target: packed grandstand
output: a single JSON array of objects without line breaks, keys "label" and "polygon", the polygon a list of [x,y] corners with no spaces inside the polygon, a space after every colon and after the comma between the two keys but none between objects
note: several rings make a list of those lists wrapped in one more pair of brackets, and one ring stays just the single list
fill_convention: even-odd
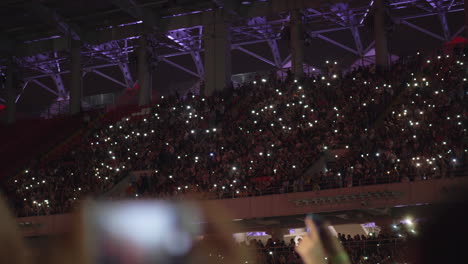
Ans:
[{"label": "packed grandstand", "polygon": [[42,263],[100,263],[137,264],[156,263],[377,264],[462,263],[466,246],[461,239],[468,234],[468,131],[468,10],[468,1],[454,0],[318,0],[108,0],[104,1],[10,0],[0,2],[0,120],[0,135],[4,139],[0,148],[0,263],[17,264]]},{"label": "packed grandstand", "polygon": [[[197,192],[203,199],[218,199],[326,189],[409,181],[417,181],[466,175],[467,143],[466,139],[467,105],[466,59],[460,48],[455,51],[428,56],[419,54],[397,61],[388,71],[376,74],[374,67],[359,67],[342,75],[332,72],[296,80],[290,72],[282,79],[273,73],[267,76],[258,75],[252,80],[209,97],[194,94],[162,96],[143,108],[119,109],[92,117],[71,141],[55,150],[58,154],[37,158],[7,182],[7,195],[18,216],[27,216],[56,214],[70,212],[80,199],[89,196],[102,196],[135,171],[144,171],[143,177],[134,178],[119,196],[138,198],[169,198]],[[313,170],[315,163],[328,156],[325,168]]]}]

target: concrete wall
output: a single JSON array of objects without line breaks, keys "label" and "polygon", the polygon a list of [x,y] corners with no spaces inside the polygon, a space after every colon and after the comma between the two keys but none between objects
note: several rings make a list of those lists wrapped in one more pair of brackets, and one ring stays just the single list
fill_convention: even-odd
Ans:
[{"label": "concrete wall", "polygon": [[[314,213],[353,210],[367,208],[380,208],[433,203],[437,203],[450,198],[453,194],[466,191],[468,177],[460,178],[433,180],[403,183],[346,188],[309,192],[282,194],[256,197],[203,201],[203,203],[227,210],[231,213],[232,219],[246,219],[281,216],[298,215],[312,212]],[[17,218],[25,236],[34,236],[56,234],[63,232],[70,228],[73,218],[71,214],[59,215]]]}]

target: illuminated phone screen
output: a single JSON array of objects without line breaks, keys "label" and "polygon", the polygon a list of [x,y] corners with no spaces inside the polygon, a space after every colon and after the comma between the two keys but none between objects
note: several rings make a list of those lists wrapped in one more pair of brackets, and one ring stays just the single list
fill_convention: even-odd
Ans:
[{"label": "illuminated phone screen", "polygon": [[85,215],[86,239],[86,246],[93,263],[113,264],[140,263],[169,263],[173,260],[182,258],[191,250],[194,240],[201,232],[201,219],[199,210],[195,205],[184,203],[175,203],[160,201],[126,201],[124,202],[101,202],[87,207]]}]

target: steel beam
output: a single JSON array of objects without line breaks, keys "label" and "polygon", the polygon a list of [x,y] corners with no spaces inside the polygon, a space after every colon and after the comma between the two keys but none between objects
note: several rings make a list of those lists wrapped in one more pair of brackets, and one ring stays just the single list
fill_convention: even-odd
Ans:
[{"label": "steel beam", "polygon": [[346,3],[340,3],[331,7],[331,11],[338,17],[338,19],[313,9],[309,9],[307,10],[317,15],[323,16],[326,19],[344,28],[349,28],[352,34],[354,42],[355,42],[356,50],[353,49],[347,46],[317,33],[309,32],[312,37],[316,36],[331,43],[351,52],[359,56],[363,56],[363,47],[358,28],[360,26],[355,19],[352,11]]},{"label": "steel beam", "polygon": [[462,33],[465,29],[465,26],[462,26],[461,28],[454,33],[451,37],[451,39],[455,38],[456,37]]},{"label": "steel beam", "polygon": [[204,79],[205,77],[205,72],[202,58],[201,57],[199,52],[193,52],[192,51],[191,56],[195,64],[199,77],[199,78]]},{"label": "steel beam", "polygon": [[39,71],[44,73],[52,78],[56,86],[58,93],[58,98],[67,98],[68,96],[67,92],[66,92],[64,84],[60,75],[60,63],[58,62],[58,58],[51,58],[49,54],[39,54],[35,56],[26,57],[20,60],[23,66],[31,68]]},{"label": "steel beam", "polygon": [[331,43],[339,47],[344,49],[357,55],[360,55],[359,52],[347,46],[329,38],[324,36],[320,34],[318,34],[317,37],[321,39]]},{"label": "steel beam", "polygon": [[[419,18],[425,17],[438,15],[438,13],[436,12],[431,12],[433,13],[428,13],[413,15],[409,15],[400,17],[396,17],[396,19],[405,20]],[[456,9],[452,9],[446,12],[449,13],[465,11],[464,10],[463,8],[460,8]]]},{"label": "steel beam", "polygon": [[[126,51],[128,47],[124,50],[117,42],[118,41],[110,41],[110,42],[98,45],[96,45],[86,44],[85,46],[89,49],[93,51],[89,56],[93,56],[96,52],[103,55],[106,60],[109,60],[113,62],[122,62],[122,63],[128,60]],[[118,53],[117,57],[116,53]]]},{"label": "steel beam", "polygon": [[401,20],[400,23],[408,26],[421,32],[433,37],[442,41],[444,41],[444,38],[430,31],[420,27],[412,23],[405,20]]},{"label": "steel beam", "polygon": [[64,84],[60,75],[61,74],[55,73],[54,73],[50,75],[50,76],[53,80],[56,86],[58,93],[58,97],[61,98],[65,99],[68,98],[68,93],[66,92]]},{"label": "steel beam", "polygon": [[196,73],[180,65],[169,60],[165,58],[164,58],[161,60],[175,67],[192,75],[198,78],[201,78],[201,76],[200,76]]},{"label": "steel beam", "polygon": [[21,92],[16,96],[15,103],[17,103],[20,98],[24,92],[24,91],[26,88],[29,82],[30,81],[25,81],[22,86]]},{"label": "steel beam", "polygon": [[263,40],[265,40],[265,38],[260,35],[249,32],[244,30],[240,28],[235,28],[234,26],[231,30],[234,32],[245,35],[246,36],[256,39]]},{"label": "steel beam", "polygon": [[[247,24],[253,27],[256,31],[262,35],[264,39],[266,39],[272,53],[274,62],[276,67],[278,69],[282,67],[281,62],[281,57],[280,52],[278,48],[276,40],[271,40],[270,34],[271,35],[276,36],[275,32],[274,32],[269,24],[267,24],[267,21],[265,17],[256,17],[258,18],[253,18],[248,21]],[[266,25],[265,29],[262,28],[258,25]]]},{"label": "steel beam", "polygon": [[[110,67],[116,66],[116,64],[104,64],[102,65],[97,65],[84,68],[83,69],[83,73],[87,73],[85,72],[90,71],[93,69],[96,69]],[[47,74],[43,74],[27,77],[25,77],[24,80],[31,81],[35,79],[37,79],[45,77],[50,77],[55,74],[51,73],[45,73]],[[61,75],[70,73],[70,71],[68,69],[67,71],[63,71],[57,74]]]},{"label": "steel beam", "polygon": [[[271,0],[267,1],[257,1],[247,5],[239,5],[235,8],[233,10],[237,15],[243,18],[262,17],[274,16],[280,13],[284,13],[294,9],[315,8],[319,7],[320,3],[319,1],[291,0]],[[173,17],[167,16],[163,17],[162,22],[167,27],[161,29],[171,30],[209,24],[213,24],[213,17],[217,9],[209,9],[207,10],[182,16]],[[170,18],[176,18],[174,19],[168,19]],[[165,21],[166,18],[169,21]]]},{"label": "steel beam", "polygon": [[54,90],[50,88],[41,82],[36,79],[34,79],[30,80],[46,90],[47,91],[57,96],[58,97],[59,97],[59,93],[58,93]]},{"label": "steel beam", "polygon": [[273,62],[255,53],[244,48],[240,46],[235,46],[234,48],[243,52],[247,54],[264,62],[273,66],[275,66],[277,65]]},{"label": "steel beam", "polygon": [[357,27],[353,27],[350,29],[356,46],[357,51],[361,57],[363,54],[363,47],[359,32],[359,29]]},{"label": "steel beam", "polygon": [[186,32],[189,30],[175,30],[167,33],[167,37],[182,47],[184,51],[189,51],[198,73],[198,76],[203,79],[205,78],[205,71],[202,59],[198,50],[201,49],[202,44],[201,43],[203,31],[203,27],[199,27],[196,40],[190,33]]},{"label": "steel beam", "polygon": [[431,7],[431,9],[426,9],[426,8],[419,5],[416,5],[419,7],[429,12],[433,11],[437,13],[438,16],[441,23],[444,39],[447,43],[450,39],[450,31],[447,20],[446,15],[447,11],[450,9],[453,4],[453,0],[452,2],[448,8],[444,7],[443,5],[443,1],[437,0],[426,0],[426,1]]},{"label": "steel beam", "polygon": [[370,0],[369,5],[368,5],[366,10],[364,14],[359,21],[359,25],[363,24],[364,21],[372,7],[374,3],[374,0]]},{"label": "steel beam", "polygon": [[[91,49],[98,52],[113,62],[119,61],[117,65],[121,72],[126,83],[126,88],[133,88],[134,84],[135,84],[133,78],[129,69],[128,63],[126,62],[128,59],[126,54],[124,59],[123,56],[117,57],[111,52],[114,50],[118,50],[122,55],[125,54],[124,51],[116,41],[111,41],[111,42],[99,45],[86,45]],[[124,40],[126,45],[127,40]]]},{"label": "steel beam", "polygon": [[[315,1],[293,0],[271,0],[267,2],[261,1],[255,2],[249,5],[241,5],[236,11],[241,17],[248,18],[263,16],[270,16],[286,12],[292,9],[314,8],[318,7],[320,3]],[[153,28],[148,28],[145,24],[134,23],[130,25],[118,27],[111,27],[97,31],[92,31],[84,32],[82,39],[83,41],[94,44],[102,44],[114,40],[118,40],[147,34],[153,32]],[[205,25],[214,23],[213,17],[216,10],[210,8],[206,10],[199,10],[184,14],[162,16],[159,24],[159,31],[164,32],[179,29]],[[68,40],[64,37],[56,37],[58,38],[44,40],[31,43],[26,43],[18,47],[17,56],[26,56],[49,51],[68,50]]]},{"label": "steel beam", "polygon": [[373,40],[366,48],[365,50],[364,48],[363,54],[365,54],[371,50],[375,45],[375,40]]},{"label": "steel beam", "polygon": [[450,10],[454,4],[455,2],[455,0],[452,0],[450,3],[450,4],[447,9],[448,10]]},{"label": "steel beam", "polygon": [[292,54],[289,54],[282,62],[281,65],[282,63],[282,68],[284,68],[284,66],[289,62],[287,61],[291,60],[292,56]]},{"label": "steel beam", "polygon": [[132,77],[128,64],[129,63],[120,63],[118,64],[120,71],[121,71],[125,81],[127,89],[128,88],[133,88],[134,84],[135,84]]},{"label": "steel beam", "polygon": [[[98,36],[95,43],[102,43],[102,40],[109,39],[121,39],[126,37],[132,38],[136,37],[143,33],[151,31],[150,30],[137,21],[132,24],[130,22],[128,25],[120,26],[115,26],[93,32],[89,32],[85,34],[83,34],[83,38],[87,40],[91,38],[91,36]],[[167,21],[171,20],[172,22],[165,26],[160,27],[160,32],[162,32],[169,27],[176,25],[172,23],[188,23],[191,25],[197,24],[201,21],[206,22],[212,21],[212,19],[206,14],[210,14],[213,10],[200,10],[201,12],[196,12],[193,14],[184,14],[180,16],[176,16],[172,17],[167,16],[161,19],[163,21]],[[52,39],[26,44],[29,45],[27,49],[23,48],[27,45],[19,45],[18,50],[20,50],[19,54],[24,51],[34,53],[33,49],[37,47],[40,50],[69,50],[69,41],[62,38]],[[238,46],[250,43],[254,43],[265,42],[270,45],[272,40],[261,39],[261,36],[253,37],[256,36],[247,31],[243,32],[241,28],[238,32],[241,33],[245,33],[244,35],[249,37],[251,39],[237,44]],[[200,52],[204,49],[202,49],[198,45],[196,48],[192,48],[189,50],[185,50],[181,52],[177,52],[169,54],[159,55],[158,57],[167,58],[187,54],[193,57],[193,50],[196,50],[196,52]],[[328,29],[322,29],[314,31],[314,34],[320,34],[326,32],[349,29],[353,32],[352,27],[346,26],[340,26],[340,27]],[[405,19],[415,18],[433,15],[438,15],[438,12],[432,8],[432,13],[427,13],[421,14],[405,17]],[[457,8],[460,6],[457,0],[455,4],[453,0],[450,4],[450,7],[454,6],[447,11],[450,12],[454,12],[463,11],[463,9]],[[276,0],[273,0],[266,3],[259,3],[260,6],[265,6],[265,4],[274,8],[283,8],[279,5],[273,7],[274,3],[272,2],[280,2]],[[308,5],[308,3],[304,4],[298,3],[295,1],[291,1],[282,7],[287,6],[288,10],[292,7],[295,7],[296,4],[303,5]],[[335,23],[339,25],[343,23],[335,16],[334,19],[330,13],[326,13],[325,15],[332,18],[339,23]],[[416,1],[394,1],[389,5],[393,5],[400,4],[406,2],[418,2]],[[197,68],[198,75],[200,75],[200,69],[199,65],[204,65],[201,63],[197,63],[197,59],[193,59]],[[432,37],[442,40],[447,38],[446,36],[442,37],[430,32]],[[55,70],[51,68],[44,72],[48,74],[39,76],[50,76]],[[261,12],[260,10],[256,10],[250,9],[252,5],[257,5],[257,3],[252,3],[254,4],[241,7],[241,9],[248,6],[250,11],[257,12]],[[355,38],[356,49],[355,47],[354,51],[359,53],[359,45]],[[284,19],[279,20],[271,21],[267,23],[266,27]],[[192,21],[187,20],[188,17],[198,17],[199,20],[196,19]],[[318,13],[313,14],[313,17],[317,17],[324,14],[317,11]],[[274,64],[278,66],[277,58],[274,57]],[[358,10],[359,13],[359,8],[363,10],[361,7],[357,7],[352,10]],[[252,17],[253,13],[249,13],[246,17]],[[124,51],[120,51],[124,54],[131,51],[126,50]],[[122,60],[118,58],[115,58],[111,60],[115,63],[115,60]],[[125,83],[132,83],[132,81],[128,81],[125,77]],[[57,63],[53,60],[54,66],[54,68]],[[108,54],[112,55],[112,51],[109,51]],[[341,20],[345,21],[338,15]],[[118,64],[113,64],[115,65],[120,67]],[[273,50],[272,51],[275,57],[275,54]],[[57,67],[57,70],[60,70],[59,67]],[[54,73],[56,74],[63,74],[61,73]],[[366,49],[362,52],[365,53]],[[203,19],[202,16],[206,16]],[[356,36],[353,34],[353,38]],[[101,38],[102,35],[105,38]],[[233,45],[237,45],[234,42]],[[349,51],[354,53],[353,51],[349,50]],[[121,0],[115,0],[118,1],[123,1]],[[53,59],[51,57],[51,62]],[[240,36],[241,38],[244,36]]]},{"label": "steel beam", "polygon": [[444,36],[444,40],[447,42],[450,41],[450,36],[451,36],[449,27],[445,12],[440,12],[438,16],[441,23],[442,28]]},{"label": "steel beam", "polygon": [[[324,17],[325,19],[330,21],[338,25],[342,26],[346,26],[346,23],[343,21],[338,20],[340,19],[336,19],[330,16],[331,15],[324,14],[324,13],[319,11],[312,8],[310,8],[306,10],[316,15],[318,15]],[[334,10],[333,12],[335,12]]]},{"label": "steel beam", "polygon": [[[342,26],[346,26],[350,27],[350,30],[359,56],[363,56],[363,47],[358,27],[359,23],[356,19],[352,9],[350,9],[348,3],[340,3],[331,7],[331,11],[342,21],[336,21],[336,19],[330,17],[326,17],[327,19],[337,23]],[[373,3],[372,1],[370,7]]]},{"label": "steel beam", "polygon": [[127,88],[127,84],[120,81],[110,76],[99,71],[95,69],[94,69],[90,71],[94,73],[95,73],[100,76],[105,78],[123,87]]},{"label": "steel beam", "polygon": [[274,61],[275,64],[278,69],[280,69],[282,65],[281,55],[278,47],[277,42],[276,40],[268,40],[268,44],[272,53]]}]

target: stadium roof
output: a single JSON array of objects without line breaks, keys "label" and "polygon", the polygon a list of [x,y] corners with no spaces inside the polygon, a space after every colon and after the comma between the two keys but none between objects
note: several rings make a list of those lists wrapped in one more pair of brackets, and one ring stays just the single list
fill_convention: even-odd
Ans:
[{"label": "stadium roof", "polygon": [[[50,0],[3,0],[0,4],[0,70],[4,70],[6,58],[13,56],[21,71],[22,78],[26,81],[19,93],[17,103],[19,112],[41,111],[56,100],[61,90],[66,92],[69,81],[69,56],[70,40],[80,40],[82,44],[84,75],[84,96],[119,91],[134,84],[136,68],[133,62],[133,50],[138,46],[136,39],[143,34],[150,37],[155,65],[153,88],[163,94],[169,93],[177,82],[195,82],[203,77],[203,25],[213,23],[214,12],[222,12],[231,25],[233,74],[281,68],[289,59],[289,9],[301,8],[304,16],[305,62],[320,67],[326,59],[339,60],[346,67],[373,48],[372,23],[372,0],[340,1],[272,0],[253,0],[249,1],[233,0],[139,0],[72,1]],[[464,34],[464,12],[462,0],[392,0],[387,2],[388,7],[389,47],[391,53],[400,56],[420,50],[432,50],[456,36]],[[0,104],[4,97],[0,92]]]}]

